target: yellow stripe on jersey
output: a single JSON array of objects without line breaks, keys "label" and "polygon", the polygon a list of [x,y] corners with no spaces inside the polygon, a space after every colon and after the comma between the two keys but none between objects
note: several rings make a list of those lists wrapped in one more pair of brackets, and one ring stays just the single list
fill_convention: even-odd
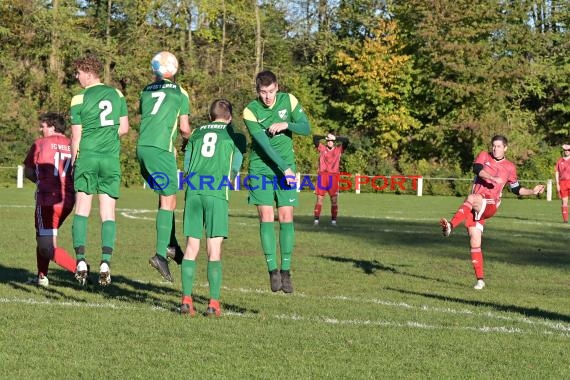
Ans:
[{"label": "yellow stripe on jersey", "polygon": [[123,98],[124,96],[123,94],[120,90],[116,89],[115,90],[119,96],[119,97]]},{"label": "yellow stripe on jersey", "polygon": [[291,106],[291,111],[295,110],[295,109],[298,104],[299,103],[297,98],[294,95],[290,94],[289,93],[289,97]]},{"label": "yellow stripe on jersey", "polygon": [[249,108],[245,108],[243,112],[243,118],[248,121],[257,122],[258,122],[257,118]]},{"label": "yellow stripe on jersey", "polygon": [[72,106],[78,105],[83,103],[84,96],[83,94],[79,94],[77,95],[76,95],[72,98],[71,105]]}]

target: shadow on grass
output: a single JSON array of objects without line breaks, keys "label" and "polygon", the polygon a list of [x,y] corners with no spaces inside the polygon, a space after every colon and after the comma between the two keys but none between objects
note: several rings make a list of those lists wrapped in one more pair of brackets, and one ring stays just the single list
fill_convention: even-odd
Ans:
[{"label": "shadow on grass", "polygon": [[[86,286],[80,286],[71,273],[60,269],[51,268],[48,275],[52,286],[46,288],[26,283],[27,279],[35,277],[36,273],[20,268],[12,268],[0,265],[0,284],[5,284],[16,290],[31,294],[40,294],[50,300],[64,300],[69,302],[86,303],[93,302],[79,296],[84,292],[98,295],[106,299],[137,303],[153,307],[158,307],[177,312],[179,307],[178,301],[180,294],[179,290],[167,285],[158,285],[136,281],[121,275],[113,275],[111,284],[105,287],[98,286],[98,277],[97,273],[91,273]],[[223,309],[237,313],[246,313],[258,314],[259,310],[249,310],[234,304],[222,302]],[[194,302],[206,309],[209,299],[201,296],[193,296]],[[61,286],[66,286],[79,292],[72,295],[62,292],[54,287],[56,283]],[[164,298],[164,295],[173,297],[177,300]]]},{"label": "shadow on grass", "polygon": [[416,292],[407,290],[388,287],[384,288],[387,290],[398,292],[403,294],[421,296],[442,301],[453,302],[479,307],[481,306],[485,307],[489,307],[502,312],[518,313],[526,317],[534,317],[563,322],[570,322],[570,316],[537,308],[530,308],[513,305],[505,305],[489,302],[470,300],[436,294]]},{"label": "shadow on grass", "polygon": [[[469,240],[464,228],[458,229],[451,237],[446,239],[442,237],[438,219],[428,221],[387,218],[342,217],[336,227],[323,222],[318,226],[314,226],[312,216],[300,216],[295,218],[295,229],[299,231],[316,234],[320,238],[324,235],[330,235],[336,238],[350,239],[365,242],[378,248],[379,252],[382,248],[391,247],[412,251],[425,251],[427,255],[436,255],[464,259],[468,254]],[[549,266],[557,267],[570,265],[570,258],[567,247],[570,241],[567,236],[568,230],[564,225],[548,228],[548,235],[541,228],[527,229],[520,231],[514,228],[510,229],[501,226],[496,228],[491,224],[492,219],[489,224],[489,231],[484,239],[485,251],[489,257],[495,256],[507,262],[515,264]],[[525,243],[521,243],[521,235],[525,238]]]},{"label": "shadow on grass", "polygon": [[318,257],[335,262],[344,263],[351,263],[354,267],[362,270],[365,274],[370,275],[377,271],[381,271],[393,273],[398,275],[407,276],[423,280],[433,281],[437,282],[462,286],[463,284],[452,282],[438,278],[435,278],[401,271],[394,267],[390,266],[386,266],[380,263],[376,260],[362,260],[342,257],[334,256],[328,256],[320,255]]}]

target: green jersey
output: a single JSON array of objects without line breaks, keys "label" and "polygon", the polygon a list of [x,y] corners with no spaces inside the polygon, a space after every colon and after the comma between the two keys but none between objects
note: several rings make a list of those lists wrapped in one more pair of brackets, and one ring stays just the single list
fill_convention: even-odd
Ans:
[{"label": "green jersey", "polygon": [[[274,104],[268,108],[259,98],[249,103],[243,113],[244,122],[252,138],[252,149],[249,162],[249,173],[253,175],[282,176],[284,171],[288,168],[296,170],[295,160],[292,137],[293,133],[308,135],[310,131],[309,123],[301,105],[293,94],[278,92]],[[288,122],[288,129],[272,137],[268,137],[267,130],[273,123]]]},{"label": "green jersey", "polygon": [[120,152],[120,142],[118,132],[121,117],[127,116],[127,105],[123,94],[116,88],[100,83],[85,88],[80,94],[76,95],[72,98],[70,112],[72,125],[82,125],[82,130],[79,151],[81,155],[90,155],[107,156],[112,155],[118,157]]},{"label": "green jersey", "polygon": [[177,136],[179,116],[189,114],[190,110],[188,93],[183,88],[167,79],[162,79],[145,87],[140,96],[140,106],[141,122],[138,141],[138,146],[153,146],[171,152],[173,151],[174,142]]},{"label": "green jersey", "polygon": [[241,152],[236,143],[236,137],[228,124],[221,122],[212,122],[193,131],[187,145],[184,164],[187,191],[196,194],[202,194],[228,200],[229,190],[233,188],[232,180],[239,170],[243,157]]}]

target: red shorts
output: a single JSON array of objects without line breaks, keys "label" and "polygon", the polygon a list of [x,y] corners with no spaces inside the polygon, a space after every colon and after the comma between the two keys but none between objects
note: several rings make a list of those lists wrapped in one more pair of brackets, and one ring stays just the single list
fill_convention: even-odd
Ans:
[{"label": "red shorts", "polygon": [[318,173],[317,183],[315,185],[315,191],[318,196],[323,196],[328,193],[331,197],[338,195],[339,185],[339,181],[340,173]]},{"label": "red shorts", "polygon": [[564,198],[569,197],[570,193],[570,180],[565,179],[563,180],[559,180],[560,188],[559,198]]},{"label": "red shorts", "polygon": [[482,231],[485,223],[485,220],[491,218],[496,213],[499,200],[497,201],[491,198],[487,198],[484,194],[483,205],[481,210],[477,214],[474,210],[468,215],[465,221],[466,228],[475,227]]},{"label": "red shorts", "polygon": [[66,205],[62,203],[48,206],[36,205],[35,218],[36,236],[57,236],[57,231],[67,217],[73,211],[73,205]]}]

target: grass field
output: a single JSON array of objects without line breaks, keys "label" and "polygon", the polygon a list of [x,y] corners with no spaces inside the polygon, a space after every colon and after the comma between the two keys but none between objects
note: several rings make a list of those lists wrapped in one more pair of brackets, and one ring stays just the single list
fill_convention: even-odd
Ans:
[{"label": "grass field", "polygon": [[[3,217],[0,232],[0,379],[69,379],[73,378],[150,379],[208,378],[256,379],[304,379],[450,378],[570,379],[570,226],[561,224],[559,201],[505,199],[499,213],[488,223],[483,242],[487,288],[475,292],[466,231],[459,228],[449,240],[441,237],[437,220],[442,216],[451,216],[462,200],[454,197],[421,197],[385,194],[341,194],[339,227],[330,227],[327,202],[319,228],[312,225],[313,194],[303,192],[296,216],[296,245],[293,264],[294,294],[271,293],[259,241],[256,210],[246,204],[246,191],[233,192],[230,207],[230,238],[224,245],[223,317],[216,319],[182,317],[174,312],[180,300],[180,272],[172,262],[175,284],[164,283],[146,263],[154,248],[155,195],[146,189],[124,189],[117,214],[118,240],[112,266],[113,283],[105,289],[98,286],[79,288],[71,275],[51,264],[49,289],[24,284],[35,272],[32,186],[28,183],[24,190],[0,188],[0,208]],[[198,273],[194,296],[199,312],[207,307],[206,257],[203,251],[198,258]],[[94,265],[99,262],[100,226],[95,208],[89,224],[88,258]],[[71,217],[60,233],[59,244],[71,251]],[[182,239],[182,195],[177,214],[178,239]]]}]

